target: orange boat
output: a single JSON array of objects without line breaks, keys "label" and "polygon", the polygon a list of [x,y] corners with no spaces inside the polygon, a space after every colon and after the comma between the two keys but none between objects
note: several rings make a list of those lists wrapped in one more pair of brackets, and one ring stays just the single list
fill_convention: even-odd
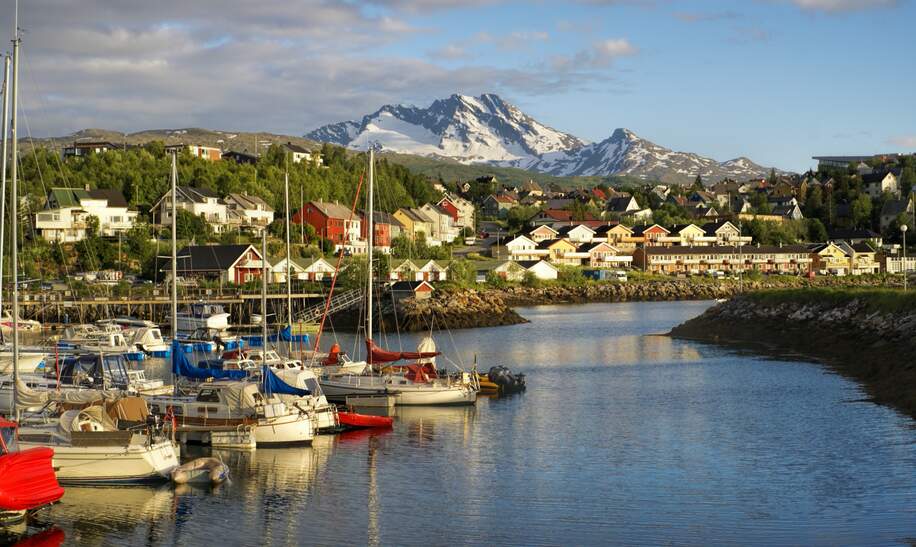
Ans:
[{"label": "orange boat", "polygon": [[24,519],[27,513],[58,501],[64,493],[58,482],[52,466],[53,449],[43,447],[35,448],[22,451],[18,450],[17,435],[18,423],[0,419],[0,525],[19,522]]},{"label": "orange boat", "polygon": [[392,427],[393,421],[392,417],[376,416],[347,412],[338,412],[338,416],[340,425],[350,428],[388,428]]}]

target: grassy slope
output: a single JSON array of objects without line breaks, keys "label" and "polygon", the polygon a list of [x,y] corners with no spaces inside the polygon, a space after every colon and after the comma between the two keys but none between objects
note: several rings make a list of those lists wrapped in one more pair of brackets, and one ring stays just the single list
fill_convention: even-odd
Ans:
[{"label": "grassy slope", "polygon": [[896,312],[916,309],[916,291],[904,292],[900,289],[894,288],[843,288],[809,287],[803,288],[766,290],[748,294],[747,297],[762,304],[777,304],[787,302],[807,304],[827,304],[840,306],[857,299],[864,302],[869,310],[873,312]]}]

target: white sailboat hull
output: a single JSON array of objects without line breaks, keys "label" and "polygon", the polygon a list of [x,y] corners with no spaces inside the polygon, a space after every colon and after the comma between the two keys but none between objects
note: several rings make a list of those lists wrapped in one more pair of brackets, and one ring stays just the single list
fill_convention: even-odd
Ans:
[{"label": "white sailboat hull", "polygon": [[258,446],[269,445],[310,444],[314,438],[315,432],[312,422],[306,415],[291,414],[272,418],[260,418],[255,428],[256,441]]},{"label": "white sailboat hull", "polygon": [[[35,373],[43,365],[46,355],[38,353],[24,353],[20,351],[18,366],[19,373]],[[12,366],[13,362],[12,352],[5,351],[0,353],[0,374],[12,374],[13,370]]]},{"label": "white sailboat hull", "polygon": [[334,398],[341,398],[354,396],[391,395],[395,397],[395,404],[400,406],[429,405],[453,405],[472,404],[476,402],[477,390],[470,386],[462,384],[443,385],[432,383],[407,383],[382,377],[341,376],[343,377],[321,379],[320,384],[325,395]]},{"label": "white sailboat hull", "polygon": [[466,405],[475,404],[477,396],[477,391],[465,387],[457,386],[451,386],[438,389],[425,389],[419,390],[407,389],[403,389],[396,394],[395,399],[395,404],[399,406]]},{"label": "white sailboat hull", "polygon": [[[177,447],[169,441],[162,441],[151,445],[133,443],[128,446],[73,446],[54,444],[49,446],[54,450],[53,463],[58,479],[61,483],[129,483],[155,481],[166,479],[172,470],[179,465]],[[42,445],[22,441],[19,445],[25,448]]]}]

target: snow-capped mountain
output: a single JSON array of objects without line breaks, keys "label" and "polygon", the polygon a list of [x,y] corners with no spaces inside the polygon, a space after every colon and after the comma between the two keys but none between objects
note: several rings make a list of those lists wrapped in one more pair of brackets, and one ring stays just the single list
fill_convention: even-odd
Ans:
[{"label": "snow-capped mountain", "polygon": [[690,153],[672,151],[640,138],[630,130],[617,128],[608,139],[592,144],[542,124],[492,93],[474,97],[456,94],[446,99],[436,100],[429,108],[387,105],[357,121],[350,121],[324,126],[305,135],[309,139],[336,144],[363,151],[376,142],[383,150],[406,154],[447,157],[464,163],[481,163],[522,168],[560,176],[583,175],[627,175],[668,182],[689,182],[699,174],[707,181],[728,177],[742,179],[766,175],[769,170],[744,157],[722,162]]}]

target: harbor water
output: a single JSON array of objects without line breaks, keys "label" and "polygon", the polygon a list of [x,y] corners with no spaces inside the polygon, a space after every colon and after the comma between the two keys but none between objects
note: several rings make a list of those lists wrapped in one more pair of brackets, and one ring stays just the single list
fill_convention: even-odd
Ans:
[{"label": "harbor water", "polygon": [[[117,545],[365,545],[521,544],[526,545],[656,544],[906,544],[916,537],[916,430],[911,419],[866,401],[861,387],[817,364],[766,358],[657,335],[702,312],[709,302],[661,302],[532,307],[518,310],[532,322],[515,326],[437,333],[439,348],[469,368],[476,358],[483,371],[496,363],[527,374],[528,392],[503,399],[483,398],[473,407],[399,409],[393,430],[379,434],[360,432],[318,437],[311,448],[258,449],[252,452],[189,450],[183,456],[218,455],[231,467],[231,482],[215,488],[181,487],[68,488],[61,503],[39,515],[30,532],[56,525],[68,544]],[[391,348],[414,348],[419,337],[390,335],[383,341]],[[341,347],[352,350],[353,338],[340,336]],[[147,361],[162,374],[165,364]]]}]

